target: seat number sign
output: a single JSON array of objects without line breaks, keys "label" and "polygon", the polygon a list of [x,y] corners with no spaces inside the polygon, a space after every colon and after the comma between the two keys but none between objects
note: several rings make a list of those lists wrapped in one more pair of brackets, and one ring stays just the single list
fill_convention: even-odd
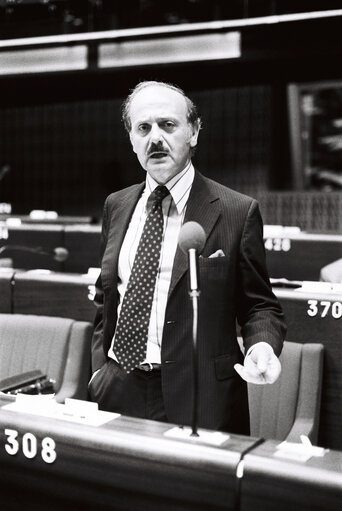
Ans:
[{"label": "seat number sign", "polygon": [[57,457],[55,441],[49,437],[45,437],[40,441],[33,433],[27,432],[23,434],[21,438],[17,430],[5,428],[4,432],[6,437],[6,441],[4,447],[7,454],[13,456],[20,452],[28,459],[34,459],[39,455],[44,462],[49,464],[54,463]]},{"label": "seat number sign", "polygon": [[311,299],[307,301],[308,307],[307,312],[308,316],[313,317],[318,316],[324,318],[330,316],[335,319],[340,319],[342,316],[342,303],[338,301],[332,302],[325,300],[320,300]]}]

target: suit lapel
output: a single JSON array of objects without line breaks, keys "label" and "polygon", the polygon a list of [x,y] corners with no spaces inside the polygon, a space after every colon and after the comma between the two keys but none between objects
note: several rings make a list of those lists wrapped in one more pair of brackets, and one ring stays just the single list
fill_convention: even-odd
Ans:
[{"label": "suit lapel", "polygon": [[117,201],[117,205],[115,209],[111,214],[107,245],[103,258],[103,276],[110,285],[117,276],[118,260],[122,243],[132,215],[137,202],[144,188],[145,183],[141,183],[141,184],[125,189]]},{"label": "suit lapel", "polygon": [[[194,180],[187,205],[184,223],[190,221],[198,222],[203,228],[205,232],[207,240],[221,212],[219,199],[217,195],[213,193],[212,188],[209,181],[196,171]],[[180,279],[188,268],[188,257],[177,246],[168,296],[170,296]]]}]

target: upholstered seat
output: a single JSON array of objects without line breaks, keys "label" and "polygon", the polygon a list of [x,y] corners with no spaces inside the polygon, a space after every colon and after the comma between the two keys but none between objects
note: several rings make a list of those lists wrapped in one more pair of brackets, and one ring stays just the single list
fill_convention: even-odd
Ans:
[{"label": "upholstered seat", "polygon": [[36,369],[40,370],[49,377],[56,381],[56,399],[61,403],[68,397],[87,399],[87,385],[90,373],[90,347],[92,331],[91,323],[77,321],[66,318],[32,315],[10,314],[0,314],[0,379],[2,379]]},{"label": "upholstered seat", "polygon": [[280,358],[282,369],[281,375],[273,385],[262,385],[248,384],[251,431],[251,435],[268,439],[286,440],[300,443],[300,435],[307,435],[313,444],[317,442],[322,382],[323,360],[323,346],[319,344],[304,344],[285,342]]}]

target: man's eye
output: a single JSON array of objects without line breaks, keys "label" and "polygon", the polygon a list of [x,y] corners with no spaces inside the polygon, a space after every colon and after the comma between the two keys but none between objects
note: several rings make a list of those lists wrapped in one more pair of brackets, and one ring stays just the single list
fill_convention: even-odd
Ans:
[{"label": "man's eye", "polygon": [[145,124],[140,125],[138,126],[138,130],[140,133],[144,133],[148,132],[149,128],[149,126]]},{"label": "man's eye", "polygon": [[171,121],[165,121],[164,125],[165,129],[170,130],[174,129],[175,128],[175,124]]}]

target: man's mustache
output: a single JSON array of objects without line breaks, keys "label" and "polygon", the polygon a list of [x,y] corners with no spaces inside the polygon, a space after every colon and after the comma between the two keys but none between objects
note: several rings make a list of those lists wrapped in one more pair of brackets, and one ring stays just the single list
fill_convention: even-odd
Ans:
[{"label": "man's mustache", "polygon": [[168,152],[166,148],[165,149],[162,143],[157,143],[159,144],[152,143],[149,149],[148,150],[147,155],[149,156],[155,153],[166,153]]}]

